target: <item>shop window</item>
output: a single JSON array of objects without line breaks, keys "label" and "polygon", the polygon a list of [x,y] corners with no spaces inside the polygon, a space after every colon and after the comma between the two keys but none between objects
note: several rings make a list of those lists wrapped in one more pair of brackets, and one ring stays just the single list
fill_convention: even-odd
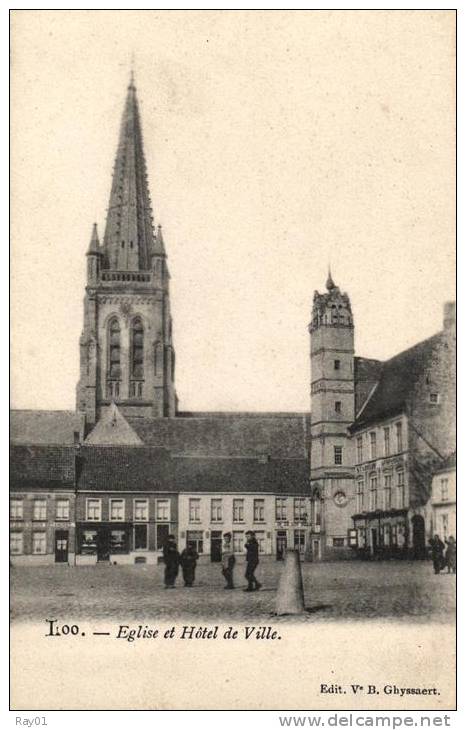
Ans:
[{"label": "shop window", "polygon": [[57,499],[56,504],[56,520],[69,520],[70,516],[70,503],[68,499]]},{"label": "shop window", "polygon": [[[10,499],[10,520],[23,520],[23,499]],[[16,533],[19,534],[21,533]]]},{"label": "shop window", "polygon": [[10,554],[15,555],[23,554],[23,532],[10,532]]},{"label": "shop window", "polygon": [[112,529],[110,532],[110,552],[115,554],[118,553],[128,553],[128,544],[126,531],[122,529],[118,530]]},{"label": "shop window", "polygon": [[79,546],[79,550],[80,554],[96,554],[97,550],[97,530],[82,530],[80,538]]},{"label": "shop window", "polygon": [[32,554],[46,554],[46,532],[33,532],[32,539]]},{"label": "shop window", "polygon": [[194,547],[198,554],[203,554],[203,535],[202,531],[187,531],[186,536],[186,544],[193,543]]}]

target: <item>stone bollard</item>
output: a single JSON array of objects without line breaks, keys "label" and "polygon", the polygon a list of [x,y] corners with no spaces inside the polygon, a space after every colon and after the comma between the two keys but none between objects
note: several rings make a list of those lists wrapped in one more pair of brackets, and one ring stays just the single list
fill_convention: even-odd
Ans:
[{"label": "stone bollard", "polygon": [[303,586],[299,554],[298,550],[291,549],[287,549],[285,555],[285,559],[278,586],[276,601],[276,615],[292,615],[303,614],[305,610]]}]

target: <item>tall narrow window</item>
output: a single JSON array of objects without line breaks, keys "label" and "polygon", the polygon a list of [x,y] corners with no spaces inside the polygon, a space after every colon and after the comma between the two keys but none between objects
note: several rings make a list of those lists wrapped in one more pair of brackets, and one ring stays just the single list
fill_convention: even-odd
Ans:
[{"label": "tall narrow window", "polygon": [[118,398],[120,390],[121,368],[120,326],[117,318],[110,319],[108,330],[108,362],[107,385],[107,398]]},{"label": "tall narrow window", "polygon": [[142,398],[143,388],[142,382],[144,377],[144,365],[143,361],[144,353],[144,334],[142,320],[138,318],[133,321],[131,333],[131,374],[130,397]]}]

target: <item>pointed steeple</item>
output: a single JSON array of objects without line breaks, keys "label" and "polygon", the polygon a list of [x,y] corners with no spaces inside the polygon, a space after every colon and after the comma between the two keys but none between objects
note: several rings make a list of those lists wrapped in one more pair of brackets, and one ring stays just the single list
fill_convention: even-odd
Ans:
[{"label": "pointed steeple", "polygon": [[143,443],[137,434],[125,418],[113,400],[109,408],[102,416],[85,440],[85,444],[98,445],[142,445]]},{"label": "pointed steeple", "polygon": [[98,239],[97,223],[94,223],[93,225],[90,243],[88,248],[87,255],[94,254],[101,254],[100,248],[99,237]]},{"label": "pointed steeple", "polygon": [[157,233],[155,239],[155,243],[153,249],[154,255],[161,256],[166,256],[164,242],[162,231],[162,226],[159,224],[157,228]]},{"label": "pointed steeple", "polygon": [[328,274],[328,275],[326,283],[326,287],[328,291],[332,291],[331,290],[336,288],[336,286],[332,278],[330,266],[329,265]]},{"label": "pointed steeple", "polygon": [[105,268],[123,271],[149,270],[151,253],[154,243],[153,218],[147,178],[139,111],[133,72],[131,74],[121,125],[119,141],[115,163],[104,238]]}]

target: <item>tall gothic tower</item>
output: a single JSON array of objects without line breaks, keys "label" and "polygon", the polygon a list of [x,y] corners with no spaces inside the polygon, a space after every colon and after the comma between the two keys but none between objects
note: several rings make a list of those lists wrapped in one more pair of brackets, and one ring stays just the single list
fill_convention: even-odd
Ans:
[{"label": "tall gothic tower", "polygon": [[329,272],[325,294],[314,292],[312,319],[309,328],[311,344],[311,493],[314,499],[316,513],[318,508],[321,513],[320,536],[314,540],[314,557],[336,557],[344,555],[351,521],[353,493],[353,468],[354,460],[351,452],[352,446],[347,429],[354,420],[354,327],[349,297],[335,285]]},{"label": "tall gothic tower", "polygon": [[126,416],[174,416],[176,411],[176,397],[174,381],[175,357],[173,345],[169,293],[169,274],[161,226],[155,232],[148,184],[136,90],[131,77],[123,114],[115,164],[103,244],[100,245],[95,223],[87,255],[87,282],[84,303],[84,324],[80,342],[80,378],[77,388],[77,410],[85,414],[87,423],[92,425],[114,401]]}]

